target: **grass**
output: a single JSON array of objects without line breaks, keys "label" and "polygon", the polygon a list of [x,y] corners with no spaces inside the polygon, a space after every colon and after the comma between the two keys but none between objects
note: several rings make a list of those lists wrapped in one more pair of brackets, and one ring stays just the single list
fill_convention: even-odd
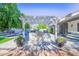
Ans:
[{"label": "grass", "polygon": [[14,38],[0,38],[0,44],[7,42],[13,39]]}]

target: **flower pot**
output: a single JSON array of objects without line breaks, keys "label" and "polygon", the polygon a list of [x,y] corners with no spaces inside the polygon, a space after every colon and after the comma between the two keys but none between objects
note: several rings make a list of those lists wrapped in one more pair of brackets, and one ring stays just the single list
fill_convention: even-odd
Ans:
[{"label": "flower pot", "polygon": [[58,43],[58,47],[63,47],[64,45],[64,43]]},{"label": "flower pot", "polygon": [[23,43],[21,41],[17,41],[17,45],[18,47],[22,47],[23,45]]}]

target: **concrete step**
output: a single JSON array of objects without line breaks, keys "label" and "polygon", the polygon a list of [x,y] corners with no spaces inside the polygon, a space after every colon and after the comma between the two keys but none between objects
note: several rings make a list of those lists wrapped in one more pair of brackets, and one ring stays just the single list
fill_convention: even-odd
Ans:
[{"label": "concrete step", "polygon": [[67,34],[66,37],[70,39],[78,40],[79,42],[79,35],[77,34]]},{"label": "concrete step", "polygon": [[67,36],[78,38],[79,38],[79,35],[71,34],[67,34]]}]

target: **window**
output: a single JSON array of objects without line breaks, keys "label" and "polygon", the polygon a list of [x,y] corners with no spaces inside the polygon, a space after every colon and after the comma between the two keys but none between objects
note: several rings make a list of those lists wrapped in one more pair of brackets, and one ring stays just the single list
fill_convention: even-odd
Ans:
[{"label": "window", "polygon": [[79,23],[77,23],[77,30],[79,33]]}]

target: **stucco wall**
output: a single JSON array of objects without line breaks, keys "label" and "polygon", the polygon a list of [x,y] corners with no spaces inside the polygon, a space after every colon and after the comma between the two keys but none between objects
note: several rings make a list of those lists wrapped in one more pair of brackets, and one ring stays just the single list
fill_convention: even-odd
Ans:
[{"label": "stucco wall", "polygon": [[77,23],[79,23],[79,20],[74,20],[76,21],[72,21],[68,22],[68,32],[78,32],[77,29]]}]

